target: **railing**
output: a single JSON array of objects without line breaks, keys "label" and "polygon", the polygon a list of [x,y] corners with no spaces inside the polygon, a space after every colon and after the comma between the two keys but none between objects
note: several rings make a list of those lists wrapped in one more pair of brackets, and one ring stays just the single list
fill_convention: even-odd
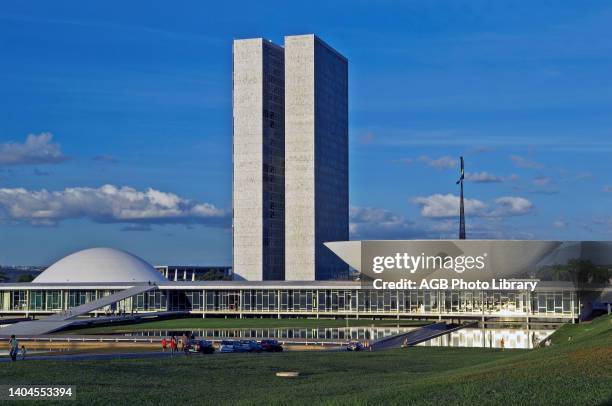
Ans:
[{"label": "railing", "polygon": [[[470,317],[527,317],[550,318],[566,318],[570,319],[576,317],[576,313],[568,312],[557,313],[551,312],[540,312],[480,311],[463,312],[443,311],[410,312],[393,310],[315,310],[232,310],[228,309],[206,310],[139,310],[132,313],[125,313],[125,315],[145,315],[157,312],[182,312],[199,315],[232,315],[236,316],[245,315],[294,315],[331,317],[336,316],[380,316],[403,317],[459,317],[463,316]],[[0,314],[9,315],[52,315],[60,313],[56,311],[10,310],[3,310]],[[104,316],[104,311],[93,311],[83,316],[89,315],[92,316],[96,315],[100,316]]]},{"label": "railing", "polygon": [[[118,337],[105,337],[67,336],[37,336],[29,337],[26,336],[18,338],[22,341],[34,342],[63,343],[75,344],[84,343],[123,343],[160,344],[162,338],[168,336],[148,337],[128,337],[124,336]],[[344,340],[337,340],[331,341],[323,340],[283,339],[273,338],[283,345],[324,346],[346,346],[349,342],[356,341],[352,339]],[[221,338],[217,339],[204,338],[208,341],[215,343],[219,343],[223,341],[239,341],[240,339]]]}]

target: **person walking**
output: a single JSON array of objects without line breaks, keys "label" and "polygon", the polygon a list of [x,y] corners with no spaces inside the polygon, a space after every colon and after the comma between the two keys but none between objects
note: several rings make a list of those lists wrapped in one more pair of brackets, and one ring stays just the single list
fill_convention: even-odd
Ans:
[{"label": "person walking", "polygon": [[26,356],[26,352],[27,352],[25,345],[22,345],[21,348],[21,354],[22,360],[25,360]]},{"label": "person walking", "polygon": [[15,335],[13,334],[10,339],[9,342],[9,353],[12,361],[16,361],[19,348],[19,344],[17,340]]},{"label": "person walking", "polygon": [[182,350],[186,353],[184,354],[188,355],[189,347],[189,340],[186,333],[184,333],[181,339],[183,345]]},{"label": "person walking", "polygon": [[162,349],[163,352],[166,352],[167,346],[167,341],[166,337],[163,337],[161,341]]},{"label": "person walking", "polygon": [[500,341],[500,346],[502,350],[503,351],[505,347],[505,341],[503,337],[502,337]]},{"label": "person walking", "polygon": [[177,349],[177,342],[175,336],[172,336],[171,339],[170,344],[171,352],[171,356],[173,356]]}]

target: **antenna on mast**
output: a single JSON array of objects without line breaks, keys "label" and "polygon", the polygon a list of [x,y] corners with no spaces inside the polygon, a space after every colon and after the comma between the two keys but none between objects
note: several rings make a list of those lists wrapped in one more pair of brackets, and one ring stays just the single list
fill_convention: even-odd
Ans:
[{"label": "antenna on mast", "polygon": [[466,239],[465,223],[464,202],[464,187],[463,185],[465,176],[464,167],[464,160],[462,156],[460,158],[460,177],[456,184],[460,184],[460,214],[459,235],[459,239],[463,240]]}]

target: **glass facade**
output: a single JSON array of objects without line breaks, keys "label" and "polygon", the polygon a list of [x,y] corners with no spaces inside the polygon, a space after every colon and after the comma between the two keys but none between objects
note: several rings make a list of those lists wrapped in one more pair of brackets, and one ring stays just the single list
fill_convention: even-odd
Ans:
[{"label": "glass facade", "polygon": [[[143,293],[98,310],[99,313],[117,310],[143,312],[166,311],[186,311],[205,314],[278,315],[369,315],[419,317],[452,316],[520,316],[574,318],[579,314],[579,302],[575,291],[481,291],[417,290],[410,291],[357,289],[266,289],[209,289],[157,290]],[[113,290],[0,290],[0,313],[51,312],[84,304],[113,293]]]},{"label": "glass facade", "polygon": [[328,241],[344,241],[349,239],[348,215],[349,211],[348,187],[348,64],[347,60],[318,38],[315,37],[314,52],[315,137],[314,148],[315,171],[314,198],[315,211],[314,215],[315,239],[315,280],[347,279],[349,267],[323,244]]},{"label": "glass facade", "polygon": [[283,280],[285,276],[284,269],[285,253],[285,209],[284,161],[285,153],[284,92],[284,49],[269,42],[263,41],[263,87],[262,146],[262,243],[262,280]]}]

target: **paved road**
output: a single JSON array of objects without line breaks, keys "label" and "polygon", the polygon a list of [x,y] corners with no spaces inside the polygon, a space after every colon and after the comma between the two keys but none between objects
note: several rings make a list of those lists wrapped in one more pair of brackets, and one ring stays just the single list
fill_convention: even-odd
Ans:
[{"label": "paved road", "polygon": [[[168,358],[172,357],[170,352],[154,351],[150,352],[118,353],[102,354],[76,354],[54,355],[28,355],[24,361],[19,356],[16,362],[41,361],[79,361],[129,359],[150,358]],[[245,353],[233,353],[225,354],[218,351],[212,354],[190,353],[189,357],[231,356],[234,354],[247,354]],[[343,348],[336,348],[332,349],[326,349],[322,351],[330,352],[347,351]],[[0,362],[12,362],[8,356],[0,356]],[[177,351],[173,357],[184,357],[187,355],[183,352]],[[270,353],[262,352],[258,355],[263,356],[267,354],[271,356],[283,353]],[[300,351],[313,351],[311,350],[290,350],[291,352]]]},{"label": "paved road", "polygon": [[[50,361],[78,361],[101,360],[127,359],[148,358],[167,358],[172,356],[169,352],[164,353],[164,352],[157,351],[155,352],[118,353],[108,354],[77,354],[55,355],[32,355],[26,356],[26,360],[22,360],[19,356],[17,362],[39,361],[41,360]],[[9,362],[11,361],[9,357],[0,357],[0,362]],[[175,356],[180,357],[185,356],[185,353],[177,352]],[[199,354],[190,354],[194,356],[202,356]]]}]

